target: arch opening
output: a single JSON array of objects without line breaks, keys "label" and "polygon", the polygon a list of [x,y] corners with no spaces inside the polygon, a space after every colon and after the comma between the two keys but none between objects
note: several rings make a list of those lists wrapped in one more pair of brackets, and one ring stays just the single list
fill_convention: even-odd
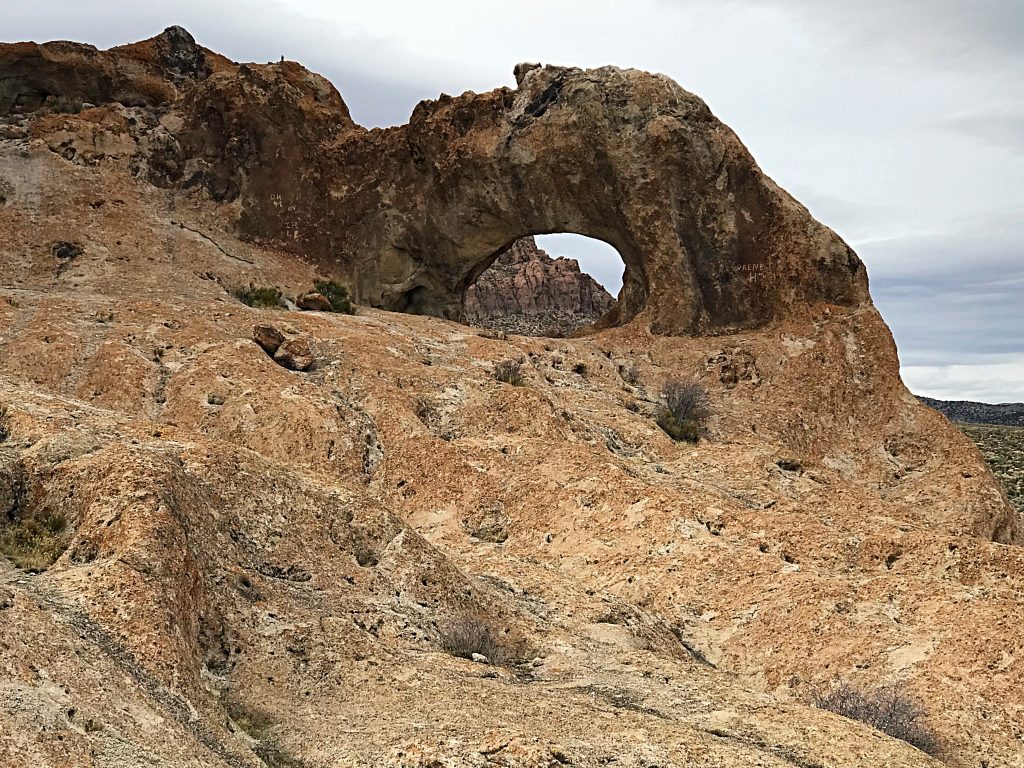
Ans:
[{"label": "arch opening", "polygon": [[605,241],[579,234],[566,232],[529,235],[514,240],[481,261],[477,269],[468,276],[464,294],[463,316],[468,325],[527,336],[550,337],[567,336],[590,328],[617,324],[616,308],[626,271],[625,261],[615,247]]}]

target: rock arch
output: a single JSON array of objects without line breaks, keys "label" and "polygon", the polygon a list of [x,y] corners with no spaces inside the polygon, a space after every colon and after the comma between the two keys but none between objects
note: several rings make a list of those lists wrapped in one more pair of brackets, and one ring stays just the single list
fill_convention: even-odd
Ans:
[{"label": "rock arch", "polygon": [[[851,307],[867,301],[867,280],[861,262],[846,244],[764,175],[734,133],[714,117],[703,102],[664,76],[608,67],[596,70],[519,66],[516,71],[520,87],[420,102],[407,125],[381,130],[341,127],[319,154],[287,169],[267,157],[275,142],[255,141],[263,149],[242,169],[243,226],[252,236],[275,236],[350,281],[357,300],[382,308],[460,318],[464,289],[515,240],[530,235],[568,231],[609,242],[625,263],[624,283],[616,308],[604,321],[612,326],[640,318],[656,333],[714,333],[759,326],[789,313],[797,305],[822,301]],[[215,75],[200,87],[215,92],[220,80]],[[299,97],[292,101],[297,112],[311,112]],[[281,187],[282,178],[302,179],[300,185]],[[231,100],[218,99],[230,112]]]},{"label": "rock arch", "polygon": [[[854,307],[868,302],[866,271],[852,250],[761,172],[738,138],[700,100],[664,76],[610,67],[591,70],[520,64],[515,70],[518,87],[420,102],[407,125],[369,131],[353,123],[339,93],[328,81],[292,62],[238,66],[198,46],[184,30],[172,27],[153,40],[103,52],[69,43],[8,47],[0,61],[0,112],[17,103],[22,93],[67,94],[141,105],[155,113],[138,145],[149,180],[162,186],[204,187],[215,200],[237,206],[242,233],[293,250],[349,283],[357,301],[382,308],[460,318],[465,287],[513,241],[532,234],[571,232],[603,240],[616,247],[625,264],[624,286],[608,325],[638,320],[658,334],[720,333],[761,326],[816,301]],[[117,87],[98,88],[82,72]]]}]

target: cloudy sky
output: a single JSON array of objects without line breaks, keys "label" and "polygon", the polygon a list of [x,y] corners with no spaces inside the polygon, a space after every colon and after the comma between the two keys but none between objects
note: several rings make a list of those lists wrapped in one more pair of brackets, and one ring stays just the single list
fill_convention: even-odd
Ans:
[{"label": "cloudy sky", "polygon": [[[150,36],[173,22],[187,27],[201,43],[238,60],[270,61],[286,55],[326,75],[339,87],[357,121],[369,126],[403,123],[419,99],[514,84],[511,67],[520,60],[594,67],[608,63],[666,73],[706,100],[715,113],[738,132],[764,170],[852,244],[868,265],[874,299],[895,333],[908,385],[919,394],[990,401],[1024,401],[1024,4],[1021,0],[681,0],[537,0],[338,3],[325,0],[189,0],[134,2],[47,0],[32,3],[3,0],[3,40],[76,39],[105,47]],[[622,267],[614,255],[558,237],[544,243],[552,253],[580,256],[587,269],[615,292]]]}]

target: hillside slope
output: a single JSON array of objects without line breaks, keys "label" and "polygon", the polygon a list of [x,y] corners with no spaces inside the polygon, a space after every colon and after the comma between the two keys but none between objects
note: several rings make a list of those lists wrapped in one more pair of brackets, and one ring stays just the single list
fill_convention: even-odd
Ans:
[{"label": "hillside slope", "polygon": [[992,404],[969,401],[948,401],[919,396],[922,403],[937,410],[945,415],[953,421],[978,424],[989,424],[1020,427],[1024,426],[1024,403],[1014,403]]},{"label": "hillside slope", "polygon": [[[234,298],[234,288],[272,285],[291,297],[309,289],[325,263],[294,246],[326,231],[306,228],[287,246],[254,233],[246,217],[275,203],[249,187],[217,194],[214,171],[198,184],[154,183],[176,135],[182,163],[226,170],[235,157],[180,130],[173,107],[196,96],[195,81],[247,98],[270,74],[229,63],[169,32],[103,56],[69,44],[0,47],[0,120],[0,263],[0,764],[13,768],[83,766],[646,766],[929,766],[934,759],[871,728],[809,706],[813,693],[837,678],[870,687],[898,682],[925,705],[948,765],[1014,766],[1020,761],[1024,579],[1021,523],[970,441],[902,386],[892,336],[864,292],[860,264],[820,224],[789,258],[824,252],[846,260],[793,265],[816,274],[767,318],[745,306],[727,335],[666,335],[664,322],[703,304],[710,327],[726,312],[707,296],[676,316],[656,280],[669,263],[649,262],[653,302],[631,322],[578,339],[499,337],[448,320],[361,306],[355,316],[248,307]],[[653,422],[660,386],[671,376],[704,382],[715,407],[706,438],[695,444],[672,442]],[[304,372],[283,367],[252,339],[257,324],[308,343],[314,363]],[[347,113],[338,94],[295,64],[275,70],[318,95],[324,119],[303,126],[330,135]],[[57,98],[80,98],[83,91],[107,101],[76,114],[52,114]],[[524,387],[496,381],[497,364],[522,359]],[[764,205],[784,205],[789,227],[808,214],[780,191]],[[263,121],[265,103],[256,102],[244,119]],[[770,182],[733,178],[746,191]]]}]

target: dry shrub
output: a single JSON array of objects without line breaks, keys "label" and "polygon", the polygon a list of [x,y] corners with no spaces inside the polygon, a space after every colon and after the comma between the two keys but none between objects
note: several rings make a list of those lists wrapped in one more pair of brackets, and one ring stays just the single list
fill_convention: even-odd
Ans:
[{"label": "dry shrub", "polygon": [[463,614],[453,618],[440,632],[440,645],[443,650],[453,656],[469,659],[475,654],[483,655],[493,664],[505,666],[514,666],[528,661],[529,652],[524,643],[509,634],[494,627],[483,617],[471,614]]},{"label": "dry shrub", "polygon": [[29,514],[22,517],[15,513],[8,513],[7,520],[0,520],[0,553],[7,557],[16,567],[35,573],[44,571],[56,561],[67,547],[68,531],[67,521],[63,514],[57,513],[44,514],[39,517]]},{"label": "dry shrub", "polygon": [[923,706],[913,698],[898,684],[886,686],[869,691],[861,690],[844,681],[838,681],[827,689],[815,695],[813,701],[815,706],[842,716],[859,721],[913,746],[930,755],[936,755],[939,750],[936,736],[926,723],[927,713]]},{"label": "dry shrub", "polygon": [[525,378],[523,374],[523,359],[517,360],[507,360],[497,363],[494,370],[494,378],[499,381],[514,386],[523,386],[525,383]]},{"label": "dry shrub", "polygon": [[636,364],[632,362],[628,364],[619,366],[618,371],[621,378],[624,382],[632,386],[638,386],[641,378],[639,370]]},{"label": "dry shrub", "polygon": [[698,381],[685,381],[677,379],[668,379],[662,387],[662,404],[656,413],[656,422],[674,441],[697,442],[711,413],[711,404],[707,389]]}]

